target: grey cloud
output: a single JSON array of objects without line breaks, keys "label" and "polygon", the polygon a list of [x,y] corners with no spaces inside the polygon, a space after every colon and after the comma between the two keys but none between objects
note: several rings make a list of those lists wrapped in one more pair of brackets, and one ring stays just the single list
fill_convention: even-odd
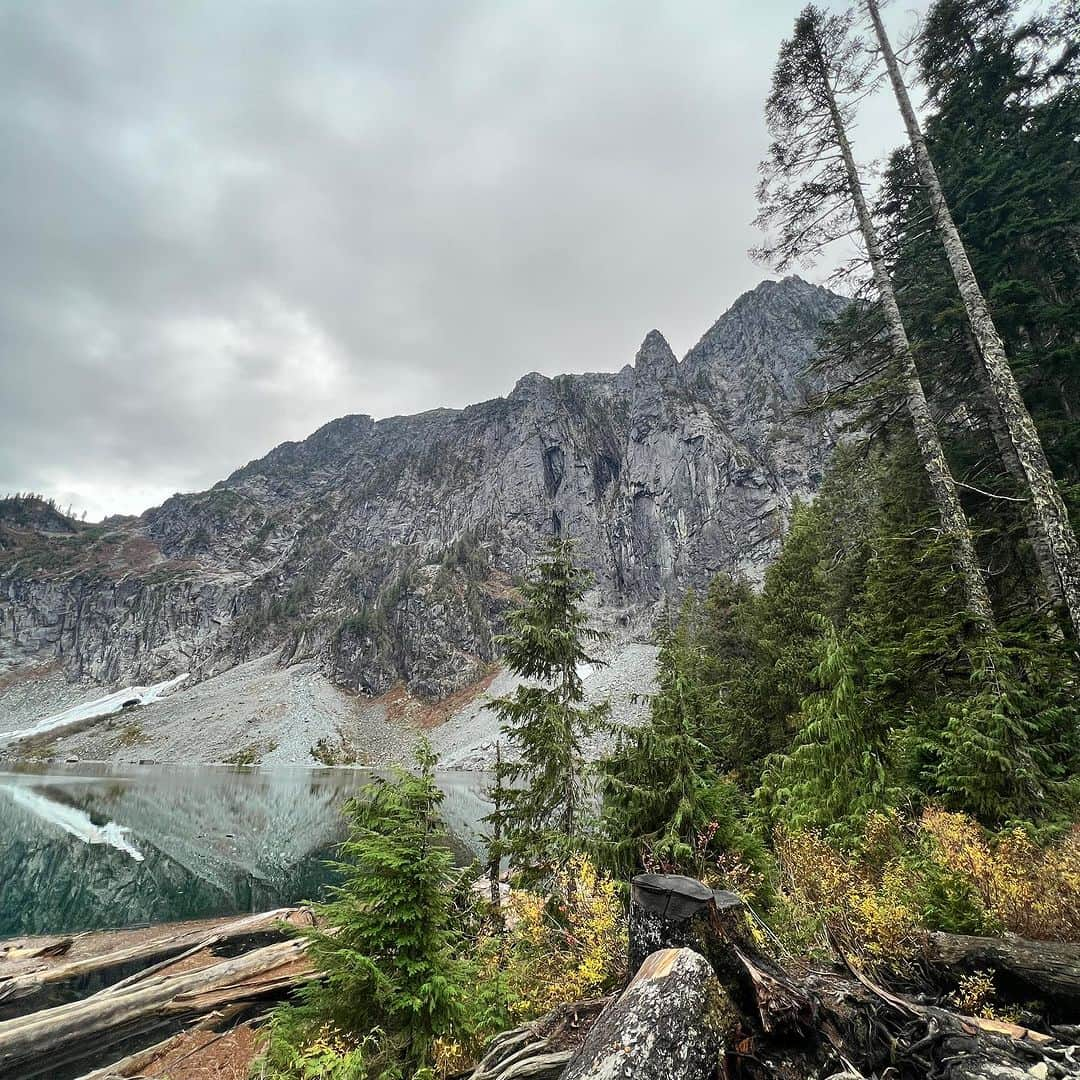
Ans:
[{"label": "grey cloud", "polygon": [[[285,438],[298,438],[346,411],[385,415],[477,400],[507,391],[525,371],[614,369],[631,360],[644,331],[658,325],[683,352],[736,295],[766,275],[749,261],[755,167],[767,141],[760,114],[775,50],[795,17],[795,5],[688,2],[665,6],[633,0],[516,0],[127,4],[102,0],[39,0],[0,7],[0,490],[38,488],[92,512],[137,511],[177,489],[201,488]],[[867,141],[875,154],[896,137],[890,109],[871,103]]]}]

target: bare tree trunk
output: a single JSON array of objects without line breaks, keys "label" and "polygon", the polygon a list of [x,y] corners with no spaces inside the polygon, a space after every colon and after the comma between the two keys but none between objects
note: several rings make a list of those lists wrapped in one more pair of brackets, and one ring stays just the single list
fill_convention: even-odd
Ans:
[{"label": "bare tree trunk", "polygon": [[941,521],[942,530],[952,543],[955,562],[963,580],[968,609],[981,634],[993,634],[995,626],[988,590],[977,560],[970,529],[960,501],[955,481],[949,469],[918,372],[865,196],[841,112],[837,104],[826,64],[821,56],[821,74],[837,143],[842,155],[851,197],[872,269],[874,281],[882,307],[893,356],[903,380],[906,403],[921,459]]},{"label": "bare tree trunk", "polygon": [[[277,941],[287,935],[287,926],[311,926],[311,913],[305,908],[281,908],[270,911],[171,934],[102,954],[69,961],[39,970],[28,971],[0,978],[0,1021],[35,1011],[52,1002],[54,997],[69,998],[75,987],[89,985],[117,990],[140,979],[177,959],[228,945],[236,946]],[[134,968],[138,974],[124,976]]]},{"label": "bare tree trunk", "polygon": [[[964,334],[964,344],[970,355],[977,377],[985,418],[1003,466],[1022,491],[1027,489],[1026,476],[1005,424],[989,381],[988,374],[977,344],[968,332]],[[1040,604],[1047,604],[1056,611],[1062,611],[1064,602],[1060,580],[1057,575],[1053,560],[1030,499],[1026,499],[1022,507],[1022,515],[1038,573]],[[1062,638],[1061,622],[1054,618],[1051,629],[1058,641]]]},{"label": "bare tree trunk", "polygon": [[495,783],[493,790],[494,811],[491,817],[492,825],[492,834],[489,849],[489,861],[488,870],[490,899],[493,911],[493,917],[498,926],[502,926],[501,907],[500,872],[502,824],[502,798],[501,741],[496,741],[496,752]]},{"label": "bare tree trunk", "polygon": [[969,321],[984,361],[989,381],[1029,487],[1034,513],[1061,586],[1061,592],[1075,635],[1080,638],[1080,547],[1034,424],[1024,402],[1006,356],[1005,351],[955,225],[883,23],[877,0],[865,1],[904,122],[930,208]]}]

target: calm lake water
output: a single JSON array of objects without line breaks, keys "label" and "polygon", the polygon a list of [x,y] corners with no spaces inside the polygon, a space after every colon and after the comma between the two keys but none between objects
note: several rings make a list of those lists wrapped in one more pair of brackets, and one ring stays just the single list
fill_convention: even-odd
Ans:
[{"label": "calm lake water", "polygon": [[[82,765],[0,771],[0,937],[31,933],[55,933],[256,911],[315,897],[330,878],[324,863],[344,836],[341,804],[371,778],[365,770]],[[446,796],[442,809],[460,862],[482,851],[481,818],[491,810],[484,793],[489,779],[481,773],[443,772],[436,777]]]}]

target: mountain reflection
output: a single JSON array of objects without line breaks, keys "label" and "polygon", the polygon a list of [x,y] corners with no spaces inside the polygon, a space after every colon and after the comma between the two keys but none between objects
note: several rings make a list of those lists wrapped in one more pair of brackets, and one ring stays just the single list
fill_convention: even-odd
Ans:
[{"label": "mountain reflection", "polygon": [[[254,769],[80,766],[76,769],[0,774],[0,935],[65,932],[260,910],[316,896],[330,878],[325,862],[344,835],[341,805],[371,777],[362,770]],[[446,772],[437,778],[446,796],[443,809],[459,860],[468,861],[481,849],[481,818],[489,811],[483,774]]]}]

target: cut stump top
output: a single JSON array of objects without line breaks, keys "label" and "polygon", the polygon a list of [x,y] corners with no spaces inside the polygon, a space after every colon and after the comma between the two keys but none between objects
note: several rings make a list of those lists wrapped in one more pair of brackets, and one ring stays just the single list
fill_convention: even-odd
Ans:
[{"label": "cut stump top", "polygon": [[633,902],[648,911],[669,920],[680,920],[690,918],[712,902],[720,909],[741,905],[741,900],[733,893],[713,890],[698,880],[682,875],[670,875],[646,873],[637,875],[631,881],[632,896]]}]

